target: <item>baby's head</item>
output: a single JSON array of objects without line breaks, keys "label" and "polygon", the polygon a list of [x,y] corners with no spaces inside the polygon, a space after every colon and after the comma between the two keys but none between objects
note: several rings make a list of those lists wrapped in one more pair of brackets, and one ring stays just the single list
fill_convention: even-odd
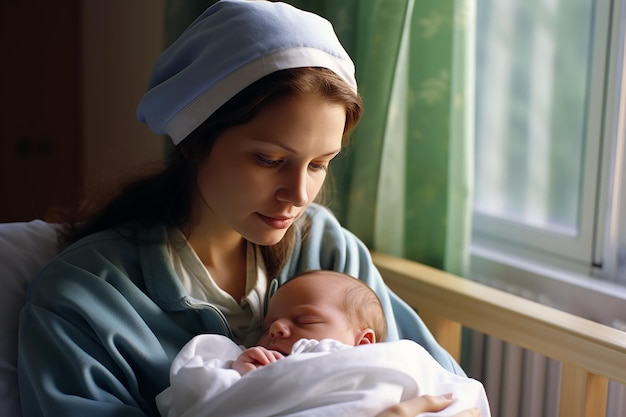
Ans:
[{"label": "baby's head", "polygon": [[387,325],[383,310],[378,298],[371,288],[361,281],[348,275],[333,271],[320,270],[306,272],[293,278],[281,286],[269,301],[268,311],[263,324],[265,332],[259,341],[261,346],[287,354],[291,352],[292,345],[301,338],[320,340],[330,338],[351,345],[374,343],[385,339],[387,332]]}]

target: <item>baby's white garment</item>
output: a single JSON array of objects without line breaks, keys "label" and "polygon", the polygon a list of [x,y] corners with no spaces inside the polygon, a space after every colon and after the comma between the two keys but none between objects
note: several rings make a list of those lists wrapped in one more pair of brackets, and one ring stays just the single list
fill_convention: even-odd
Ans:
[{"label": "baby's white garment", "polygon": [[457,399],[453,405],[439,413],[424,413],[419,416],[449,416],[469,408],[479,407],[482,417],[490,417],[489,409],[483,385],[475,380],[458,376],[445,370],[417,343],[407,340],[363,345],[352,347],[330,339],[319,341],[302,339],[293,345],[292,354],[274,363],[250,372],[242,377],[230,366],[243,350],[229,339],[218,335],[200,335],[191,340],[181,351],[172,364],[170,375],[170,387],[157,396],[157,404],[163,417],[183,417],[236,416],[343,417],[348,415],[375,416],[392,405],[422,394],[441,395],[452,392]]}]

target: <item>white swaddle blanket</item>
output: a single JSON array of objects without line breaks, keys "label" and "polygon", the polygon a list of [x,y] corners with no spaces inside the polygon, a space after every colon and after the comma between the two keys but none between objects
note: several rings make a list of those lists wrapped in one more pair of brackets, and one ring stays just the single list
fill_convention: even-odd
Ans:
[{"label": "white swaddle blanket", "polygon": [[230,366],[243,350],[226,337],[215,335],[199,335],[186,344],[173,362],[170,374],[170,387],[157,396],[157,404],[163,417],[296,416],[318,417],[375,416],[393,404],[423,394],[440,395],[452,392],[457,399],[454,404],[441,412],[420,414],[420,416],[449,416],[466,409],[476,407],[480,409],[482,417],[490,417],[489,409],[483,385],[475,380],[458,376],[442,368],[421,346],[409,340],[362,345],[354,348],[329,339],[321,341],[303,339],[295,343],[290,356],[242,376]]}]

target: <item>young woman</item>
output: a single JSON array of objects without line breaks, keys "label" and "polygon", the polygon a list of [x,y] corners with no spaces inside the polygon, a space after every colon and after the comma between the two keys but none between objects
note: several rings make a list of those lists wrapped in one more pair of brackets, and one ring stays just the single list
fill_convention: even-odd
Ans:
[{"label": "young woman", "polygon": [[[164,170],[130,184],[102,208],[70,222],[64,237],[69,246],[34,279],[21,315],[18,369],[23,416],[158,416],[154,397],[168,385],[168,371],[175,354],[194,336],[201,333],[225,334],[240,344],[249,345],[258,339],[269,287],[278,285],[300,271],[314,269],[332,269],[358,277],[376,290],[388,318],[389,339],[410,338],[424,346],[445,368],[464,374],[457,364],[434,340],[417,315],[385,286],[364,245],[338,223],[329,211],[313,202],[323,185],[331,160],[339,153],[361,114],[361,103],[356,88],[353,65],[327,20],[279,2],[223,0],[206,10],[156,61],[150,85],[138,108],[138,118],[158,134],[167,134],[176,146]],[[424,397],[395,408],[389,413],[427,411],[443,404]]]}]

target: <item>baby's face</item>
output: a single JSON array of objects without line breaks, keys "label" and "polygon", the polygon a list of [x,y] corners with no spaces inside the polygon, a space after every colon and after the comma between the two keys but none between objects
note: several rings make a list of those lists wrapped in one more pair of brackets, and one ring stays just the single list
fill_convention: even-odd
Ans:
[{"label": "baby's face", "polygon": [[269,303],[268,312],[263,324],[265,331],[258,344],[270,350],[276,350],[286,355],[290,354],[293,343],[302,338],[320,340],[328,338],[334,339],[349,345],[357,345],[359,332],[349,320],[341,305],[345,288],[334,276],[322,276],[317,273],[298,278],[278,290]]}]

